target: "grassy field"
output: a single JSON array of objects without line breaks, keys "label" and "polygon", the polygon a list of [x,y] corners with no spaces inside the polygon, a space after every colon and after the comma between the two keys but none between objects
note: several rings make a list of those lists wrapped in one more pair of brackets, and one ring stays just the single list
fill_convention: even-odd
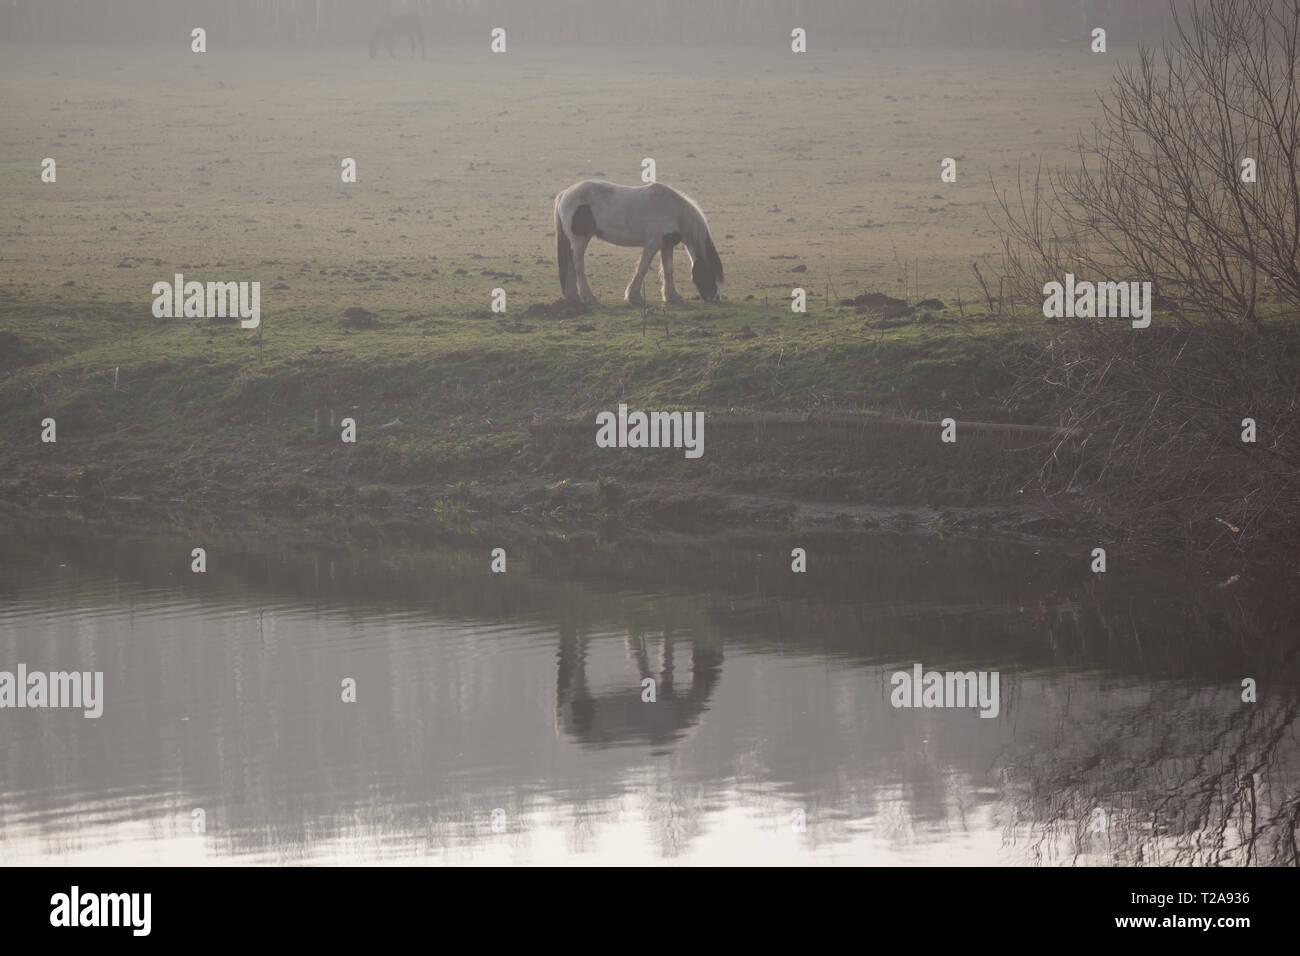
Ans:
[{"label": "grassy field", "polygon": [[[700,464],[538,442],[527,426],[615,407],[785,411],[848,409],[912,417],[1038,422],[1038,410],[1005,405],[1009,363],[1047,334],[1039,319],[990,316],[971,263],[997,288],[990,175],[1005,183],[1018,163],[1060,158],[1097,111],[1093,90],[1106,87],[1115,59],[1079,51],[861,51],[796,57],[787,51],[588,50],[541,54],[432,51],[427,61],[330,54],[105,52],[70,49],[6,52],[0,81],[0,437],[10,493],[61,492],[209,497],[236,486],[264,500],[331,500],[359,488],[381,503],[396,484],[456,487],[601,476],[847,500],[974,504],[1015,491],[1007,474],[984,485],[942,478],[926,457],[854,456],[816,441],[760,450],[722,444]],[[707,214],[727,271],[726,301],[642,314],[621,303],[637,252],[594,243],[587,268],[602,307],[578,316],[558,311],[552,197],[582,177],[637,183],[643,157],[655,158],[659,180],[695,196]],[[261,335],[227,323],[151,317],[152,284],[181,272],[189,279],[262,281]],[[941,301],[894,319],[836,303],[867,292]],[[358,445],[316,435],[312,416],[322,402],[358,420]],[[58,445],[40,443],[40,420],[57,418]],[[958,183],[940,183],[940,159],[958,159]],[[793,286],[808,289],[808,313],[789,311]],[[357,159],[359,183],[340,182],[341,158]],[[40,182],[42,157],[57,159],[58,183]],[[489,311],[494,287],[508,293],[506,315]],[[646,299],[659,304],[653,272]]]}]

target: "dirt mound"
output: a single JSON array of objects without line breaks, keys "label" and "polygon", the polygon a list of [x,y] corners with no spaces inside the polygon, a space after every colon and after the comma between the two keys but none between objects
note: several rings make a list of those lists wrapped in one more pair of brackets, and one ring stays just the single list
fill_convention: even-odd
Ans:
[{"label": "dirt mound", "polygon": [[878,292],[862,293],[855,298],[841,300],[840,305],[854,307],[858,313],[871,312],[883,313],[885,317],[890,318],[909,315],[915,310],[903,300]]},{"label": "dirt mound", "polygon": [[351,307],[344,311],[344,318],[338,322],[340,327],[354,329],[368,329],[377,327],[379,324],[372,312],[360,307]]}]

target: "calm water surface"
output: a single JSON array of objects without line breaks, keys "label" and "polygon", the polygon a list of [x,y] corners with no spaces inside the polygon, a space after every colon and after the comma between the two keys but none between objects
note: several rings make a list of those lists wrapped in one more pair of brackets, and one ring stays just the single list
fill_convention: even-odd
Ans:
[{"label": "calm water surface", "polygon": [[[0,710],[0,860],[6,863],[758,863],[1051,864],[1295,863],[1300,791],[1295,604],[1276,588],[1125,568],[1113,553],[1108,575],[1089,574],[1088,557],[1021,546],[889,537],[656,544],[641,541],[396,543],[316,548],[227,536],[144,537],[29,527],[0,527],[0,669],[104,671],[105,713],[96,721],[75,710]],[[973,710],[894,709],[889,675],[919,662],[927,669],[1000,671],[1000,714],[984,720]],[[790,547],[808,548],[808,573],[790,573]],[[190,573],[190,548],[207,547],[208,573]],[[507,547],[508,573],[489,573],[490,550]],[[1241,703],[1241,678],[1259,681],[1259,703]],[[356,679],[357,703],[341,701],[343,679]],[[657,701],[642,702],[644,678],[657,681]],[[193,830],[194,809],[205,811],[206,831]]]}]

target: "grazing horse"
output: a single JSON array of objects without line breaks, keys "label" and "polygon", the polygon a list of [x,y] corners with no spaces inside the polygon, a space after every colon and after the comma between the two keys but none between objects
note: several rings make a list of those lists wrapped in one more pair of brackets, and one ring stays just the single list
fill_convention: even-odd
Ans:
[{"label": "grazing horse", "polygon": [[412,12],[384,14],[380,19],[370,41],[370,55],[372,59],[376,57],[381,40],[390,57],[395,57],[394,41],[398,36],[405,35],[410,39],[411,55],[415,55],[416,44],[418,40],[421,58],[425,58],[425,35],[419,16]]},{"label": "grazing horse", "polygon": [[692,278],[703,300],[720,301],[724,271],[701,208],[689,197],[663,184],[654,183],[634,188],[601,181],[587,180],[568,187],[557,196],[555,201],[557,258],[561,287],[566,298],[590,305],[598,304],[585,275],[584,256],[593,236],[618,246],[642,248],[640,262],[624,297],[629,304],[643,305],[642,282],[655,254],[660,255],[663,299],[668,303],[682,303],[673,282],[673,249],[683,242],[692,261]]}]

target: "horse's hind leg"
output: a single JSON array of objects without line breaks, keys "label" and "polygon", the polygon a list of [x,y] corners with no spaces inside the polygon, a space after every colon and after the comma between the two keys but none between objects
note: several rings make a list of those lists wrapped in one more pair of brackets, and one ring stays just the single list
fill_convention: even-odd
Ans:
[{"label": "horse's hind leg", "polygon": [[662,295],[665,302],[672,304],[683,304],[683,299],[675,288],[673,274],[673,252],[675,244],[675,233],[665,237],[660,253],[662,282]]},{"label": "horse's hind leg", "polygon": [[631,305],[644,305],[644,298],[642,292],[643,280],[655,255],[659,250],[659,243],[654,243],[648,245],[643,249],[638,266],[633,278],[625,291],[625,300]]},{"label": "horse's hind leg", "polygon": [[574,243],[565,237],[558,240],[567,244],[570,251],[566,262],[563,258],[563,253],[560,253],[564,268],[561,280],[562,293],[564,298],[573,303],[581,303],[581,296],[579,291],[573,249]]},{"label": "horse's hind leg", "polygon": [[577,278],[577,286],[582,302],[587,305],[592,306],[598,305],[598,301],[590,287],[585,272],[585,253],[591,238],[591,235],[575,235],[572,240],[575,273]]}]

